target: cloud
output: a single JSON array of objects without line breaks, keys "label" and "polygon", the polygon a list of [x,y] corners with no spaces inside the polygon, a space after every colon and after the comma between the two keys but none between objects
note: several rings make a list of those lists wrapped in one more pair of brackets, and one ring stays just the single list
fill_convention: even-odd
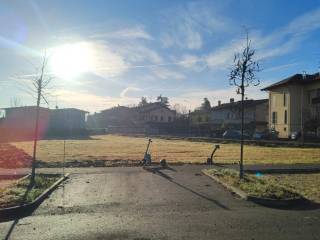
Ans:
[{"label": "cloud", "polygon": [[[65,45],[68,46],[76,46],[81,49],[84,49],[86,54],[86,62],[84,72],[90,72],[98,76],[105,78],[113,78],[118,77],[123,75],[129,71],[134,68],[141,67],[151,67],[163,64],[163,59],[156,51],[149,48],[140,43],[133,44],[127,43],[116,43],[104,41],[83,41],[81,42],[75,42]],[[56,48],[52,48],[52,52],[54,52]],[[75,63],[73,67],[78,67]],[[60,57],[64,55],[61,52]],[[58,64],[59,67],[62,67],[61,64]],[[61,45],[59,48],[61,49]]]},{"label": "cloud", "polygon": [[159,64],[163,62],[163,58],[154,50],[149,48],[141,43],[136,42],[134,43],[123,43],[113,44],[113,49],[116,49],[117,53],[123,57],[126,61],[131,63],[132,64],[143,64],[148,63]]},{"label": "cloud", "polygon": [[204,34],[209,34],[225,32],[230,31],[230,22],[225,18],[209,10],[207,5],[199,2],[192,2],[183,7],[171,9],[163,14],[164,18],[164,24],[167,30],[161,35],[161,42],[165,48],[177,46],[183,48],[194,50],[202,48],[204,43]]},{"label": "cloud", "polygon": [[172,47],[176,45],[182,48],[195,49],[200,49],[202,46],[203,42],[202,37],[199,32],[195,31],[191,26],[187,25],[182,25],[184,26],[179,28],[181,29],[177,31],[173,30],[167,33],[164,33],[161,38],[162,43],[164,47],[169,48],[167,47]]},{"label": "cloud", "polygon": [[138,39],[153,40],[153,38],[149,33],[145,31],[144,27],[141,25],[137,25],[135,26],[126,28],[115,31],[103,33],[97,33],[91,36],[91,38],[115,39],[125,40],[130,39]]},{"label": "cloud", "polygon": [[301,42],[307,38],[314,31],[320,29],[320,8],[316,9],[308,12],[294,19],[286,25],[278,29],[269,35],[263,36],[258,37],[256,43],[258,47],[258,50],[261,49],[260,57],[261,59],[274,57],[279,56],[286,54],[295,50],[300,46]]},{"label": "cloud", "polygon": [[130,97],[129,95],[132,93],[137,92],[141,92],[142,90],[141,88],[133,87],[128,87],[126,88],[120,93],[120,97],[123,98],[131,98],[132,96]]},{"label": "cloud", "polygon": [[295,63],[284,64],[275,66],[265,69],[263,69],[264,72],[268,72],[281,71],[292,67],[297,66],[301,63],[299,62],[293,62]]},{"label": "cloud", "polygon": [[129,66],[129,63],[127,63],[122,55],[113,50],[112,46],[108,44],[104,43],[94,42],[96,43],[91,43],[92,45],[92,53],[94,57],[94,69],[92,69],[92,73],[93,72],[100,76],[105,77],[113,77],[118,76],[124,74]]},{"label": "cloud", "polygon": [[297,34],[306,33],[320,28],[320,8],[317,8],[302,15],[293,20],[290,24],[287,25],[286,29],[286,33]]},{"label": "cloud", "polygon": [[184,54],[180,60],[180,61],[179,65],[186,69],[191,70],[197,72],[201,72],[207,68],[207,66],[205,60],[201,57],[195,55],[191,55],[187,54],[185,56]]},{"label": "cloud", "polygon": [[[302,41],[306,39],[312,31],[314,31],[320,28],[320,8],[306,13],[294,19],[286,25],[269,34],[263,34],[259,31],[252,31],[249,33],[251,41],[251,45],[256,51],[255,60],[262,61],[272,58],[284,55],[296,50],[301,45]],[[233,62],[234,54],[240,52],[245,45],[245,41],[244,36],[236,36],[235,38],[206,56],[205,57],[207,64],[210,69],[225,69],[231,66]]]},{"label": "cloud", "polygon": [[168,80],[181,80],[185,78],[185,77],[182,73],[178,72],[177,71],[162,67],[159,67],[151,69],[151,71],[155,79]]},{"label": "cloud", "polygon": [[101,96],[84,91],[60,90],[56,90],[53,94],[57,96],[59,103],[59,108],[69,107],[73,107],[89,111],[91,112],[95,112],[99,111],[119,105],[123,105],[136,104],[139,100],[139,98],[129,97],[124,96],[116,97],[105,96]]},{"label": "cloud", "polygon": [[226,69],[232,65],[234,56],[235,53],[240,51],[242,46],[244,46],[246,40],[242,39],[237,39],[231,41],[227,44],[223,46],[206,56],[206,62],[209,68],[212,69]]}]

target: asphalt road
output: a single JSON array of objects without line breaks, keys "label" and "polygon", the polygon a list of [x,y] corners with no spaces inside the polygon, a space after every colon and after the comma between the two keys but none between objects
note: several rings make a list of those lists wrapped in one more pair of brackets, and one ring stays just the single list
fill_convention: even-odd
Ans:
[{"label": "asphalt road", "polygon": [[116,168],[83,169],[78,173],[73,173],[68,181],[51,195],[31,216],[15,221],[0,223],[0,237],[12,239],[131,239],[139,240],[156,239],[297,239],[320,239],[320,209],[298,210],[283,210],[267,208],[238,199],[212,180],[199,172],[203,166],[175,166],[167,170],[162,170],[157,173],[146,171],[138,167]]}]

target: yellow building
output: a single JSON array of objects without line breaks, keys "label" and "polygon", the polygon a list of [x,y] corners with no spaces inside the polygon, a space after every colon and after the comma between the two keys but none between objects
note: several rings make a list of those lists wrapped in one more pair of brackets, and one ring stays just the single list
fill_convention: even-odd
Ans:
[{"label": "yellow building", "polygon": [[190,116],[191,124],[195,126],[209,124],[210,120],[210,116],[211,112],[209,111],[199,110],[195,110],[195,111],[190,113]]},{"label": "yellow building", "polygon": [[304,125],[309,117],[319,113],[320,99],[320,77],[319,73],[308,75],[296,74],[276,83],[273,84],[261,90],[269,91],[269,128],[278,131],[280,138],[288,138],[292,132],[304,130]]}]

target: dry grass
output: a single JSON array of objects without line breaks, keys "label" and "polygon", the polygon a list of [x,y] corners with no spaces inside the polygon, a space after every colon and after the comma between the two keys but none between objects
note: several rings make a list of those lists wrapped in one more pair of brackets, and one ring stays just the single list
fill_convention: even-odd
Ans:
[{"label": "dry grass", "polygon": [[[112,135],[104,135],[102,136],[94,136],[92,140],[67,140],[66,145],[66,160],[142,160],[147,142],[146,138],[131,137]],[[277,147],[245,146],[244,151],[245,164],[265,163],[272,164],[282,163],[286,164],[307,163],[320,163],[320,149],[314,148],[295,148]],[[193,142],[182,140],[175,140],[153,139],[151,150],[153,159],[157,161],[163,158],[170,162],[203,163],[211,153],[213,147],[213,143],[197,142]],[[43,140],[39,142],[38,159],[47,162],[58,161],[62,161],[63,155],[63,140]],[[238,162],[240,148],[238,144],[220,144],[220,148],[216,154],[216,162],[231,163]],[[23,150],[30,155],[32,154],[32,142],[17,142],[13,145]]]},{"label": "dry grass", "polygon": [[270,175],[266,175],[262,177],[271,181],[276,182],[285,187],[291,190],[300,194],[306,198],[315,202],[320,203],[320,173],[315,173],[317,174],[288,174]]},{"label": "dry grass", "polygon": [[29,190],[28,187],[30,182],[30,178],[27,178],[20,181],[16,181],[8,186],[0,189],[0,208],[3,208],[15,206],[32,202],[39,196],[56,181],[58,180],[59,176],[52,176],[36,175],[35,179],[35,183],[33,187]]},{"label": "dry grass", "polygon": [[268,179],[246,174],[244,175],[244,179],[240,179],[238,171],[231,169],[207,169],[203,170],[208,174],[216,177],[226,183],[232,186],[242,190],[250,196],[274,199],[300,198],[301,196],[297,193],[286,187],[282,185],[278,182],[273,179]]},{"label": "dry grass", "polygon": [[3,189],[8,186],[16,182],[16,179],[3,179],[5,180],[1,179],[0,182],[0,192],[2,188]]}]

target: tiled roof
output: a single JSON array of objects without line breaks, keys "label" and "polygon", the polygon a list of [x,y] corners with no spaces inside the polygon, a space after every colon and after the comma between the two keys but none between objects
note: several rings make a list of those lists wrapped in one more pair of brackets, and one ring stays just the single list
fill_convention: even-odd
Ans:
[{"label": "tiled roof", "polygon": [[320,77],[319,73],[314,73],[316,74],[307,74],[304,80],[303,74],[296,74],[289,77],[273,84],[262,89],[261,89],[262,91],[274,89],[274,88],[287,84],[293,84],[291,83],[301,84],[303,85],[312,83],[316,81],[320,81]]},{"label": "tiled roof", "polygon": [[57,109],[50,109],[53,111],[77,111],[86,113],[90,113],[88,112],[87,111],[75,108],[60,108],[62,109],[59,108]]},{"label": "tiled roof", "polygon": [[[212,110],[219,110],[224,109],[237,108],[241,106],[241,101],[237,101],[237,102],[224,103],[218,106],[213,107]],[[268,99],[261,99],[257,100],[244,100],[244,104],[246,108],[249,107],[253,107],[260,104],[267,103],[268,101]]]}]

